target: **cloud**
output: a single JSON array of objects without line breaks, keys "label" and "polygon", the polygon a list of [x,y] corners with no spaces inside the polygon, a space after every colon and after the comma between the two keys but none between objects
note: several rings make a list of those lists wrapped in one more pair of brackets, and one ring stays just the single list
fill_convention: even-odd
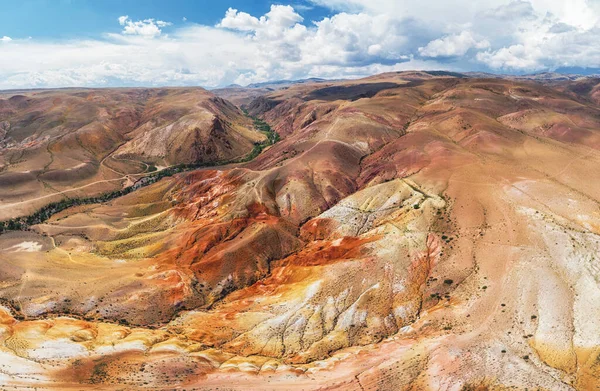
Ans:
[{"label": "cloud", "polygon": [[293,26],[303,21],[302,16],[295,12],[294,7],[287,5],[272,5],[270,11],[259,19],[247,13],[231,8],[228,9],[225,16],[217,26],[218,27],[227,28],[240,31],[252,31],[264,36],[277,36],[284,30]]},{"label": "cloud", "polygon": [[504,47],[498,50],[479,53],[476,55],[478,60],[487,64],[494,69],[532,70],[536,70],[540,68],[539,60],[542,56],[541,50],[534,48],[529,48],[521,44],[517,44],[509,47]]},{"label": "cloud", "polygon": [[153,39],[126,35],[118,37],[109,36],[107,40],[76,40],[65,42],[45,42],[33,40],[17,41],[6,50],[2,50],[3,61],[0,61],[0,88],[87,86],[128,86],[193,85],[216,86],[227,80],[232,80],[247,66],[253,67],[258,64],[254,48],[246,43],[243,38],[234,33],[198,25],[179,30],[168,36],[160,36]]},{"label": "cloud", "polygon": [[493,20],[503,22],[509,22],[525,20],[531,20],[535,19],[535,11],[532,4],[528,1],[517,0],[506,4],[502,4],[497,7],[484,10],[480,12],[478,16],[487,20]]},{"label": "cloud", "polygon": [[0,42],[7,42],[12,41],[12,38],[8,36],[2,36],[4,37],[0,38]]},{"label": "cloud", "polygon": [[[366,13],[370,15],[390,15],[400,21],[418,20],[438,36],[417,48],[415,53],[425,58],[438,58],[469,69],[514,72],[549,70],[565,67],[597,68],[600,63],[600,42],[597,38],[600,31],[600,0],[578,0],[567,1],[559,0],[454,0],[450,1],[430,0],[424,8],[420,2],[389,0],[311,0],[316,4],[341,12]],[[422,38],[423,34],[412,34],[409,39]]]},{"label": "cloud", "polygon": [[552,70],[563,67],[597,68],[600,63],[600,41],[598,37],[600,33],[600,9],[590,8],[585,1],[574,0],[568,7],[557,2],[547,1],[547,12],[543,14],[535,9],[533,2],[528,8],[523,1],[510,3],[513,7],[518,7],[523,11],[509,13],[506,17],[510,22],[510,34],[501,45],[496,44],[489,49],[476,54],[475,59],[494,70],[513,71],[529,71]]},{"label": "cloud", "polygon": [[600,3],[596,0],[476,0],[428,0],[426,6],[421,2],[401,0],[311,0],[312,3],[335,10],[350,12],[366,12],[372,14],[383,14],[394,15],[399,18],[414,18],[432,22],[441,22],[441,24],[451,24],[474,23],[476,15],[499,13],[498,17],[506,19],[510,14],[514,16],[524,9],[529,9],[540,15],[552,14],[565,23],[586,28],[590,28],[596,24],[600,15]]},{"label": "cloud", "polygon": [[309,5],[298,3],[294,4],[293,3],[293,8],[298,11],[308,11],[314,9],[314,7]]},{"label": "cloud", "polygon": [[118,19],[120,25],[124,27],[122,33],[128,35],[137,35],[151,38],[162,34],[162,30],[160,29],[171,25],[171,23],[160,20],[151,19],[147,19],[138,21],[133,21],[127,16],[120,16]]},{"label": "cloud", "polygon": [[247,13],[243,12],[238,12],[238,9],[229,8],[226,12],[225,16],[219,24],[217,24],[217,27],[227,28],[235,30],[244,31],[255,31],[258,27],[260,23],[258,18],[254,17]]},{"label": "cloud", "polygon": [[566,67],[597,68],[600,63],[600,43],[598,39],[600,32],[598,27],[589,30],[569,29],[554,29],[554,24],[548,22],[545,30],[524,31],[519,38],[517,43],[494,50],[489,50],[477,54],[477,60],[487,65],[493,69],[499,69],[509,71],[536,71]]},{"label": "cloud", "polygon": [[294,78],[314,75],[318,68],[321,72],[337,68],[337,74],[357,73],[359,68],[365,72],[369,65],[381,65],[390,66],[410,60],[406,37],[402,27],[393,19],[385,15],[377,15],[340,13],[309,24],[302,24],[303,18],[290,6],[273,5],[270,11],[259,18],[234,9],[229,9],[217,28],[225,28],[239,32],[244,38],[248,45],[255,45],[260,58],[255,68],[244,72],[234,82],[240,84],[261,81],[271,78]]},{"label": "cloud", "polygon": [[269,80],[315,77],[355,77],[381,72],[410,69],[433,69],[517,72],[573,67],[597,67],[600,62],[600,45],[599,2],[573,0],[571,8],[556,0],[429,0],[427,8],[416,2],[393,0],[313,0],[312,3],[331,8],[330,16],[315,20],[305,20],[292,5],[273,5],[263,16],[229,8],[215,25],[209,26],[188,22],[172,27],[167,35],[163,31],[170,23],[157,19],[133,20],[127,16],[118,18],[119,34],[107,33],[96,39],[55,40],[13,39],[10,44],[2,45],[0,67],[0,88],[85,86],[170,85],[198,85],[214,87],[235,83],[244,84]]},{"label": "cloud", "polygon": [[490,44],[487,40],[476,40],[469,31],[464,31],[459,34],[448,35],[442,38],[437,39],[430,42],[424,47],[420,47],[418,50],[421,55],[425,57],[445,57],[462,56],[466,54],[468,50],[472,48],[479,49],[489,48]]}]

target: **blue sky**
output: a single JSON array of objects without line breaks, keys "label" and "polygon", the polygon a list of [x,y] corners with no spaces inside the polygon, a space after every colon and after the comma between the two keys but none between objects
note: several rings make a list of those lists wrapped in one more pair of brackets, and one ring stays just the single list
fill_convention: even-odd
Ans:
[{"label": "blue sky", "polygon": [[0,0],[0,89],[86,86],[91,87],[132,86],[197,85],[212,88],[234,83],[243,85],[262,81],[313,77],[334,78],[359,77],[382,72],[417,69],[430,70],[477,71],[520,74],[547,71],[598,73],[600,61],[600,0],[422,0],[296,0],[288,2],[225,0],[220,2],[208,1],[24,0],[16,1]]},{"label": "blue sky", "polygon": [[[121,15],[128,15],[135,20],[154,18],[171,21],[175,27],[184,25],[183,17],[189,22],[207,25],[215,25],[222,19],[227,9],[231,7],[257,15],[263,15],[269,11],[271,4],[280,4],[262,0],[233,0],[229,1],[185,0],[149,0],[145,1],[123,0],[40,0],[30,1],[0,0],[0,34],[14,38],[50,38],[61,39],[90,37],[98,37],[107,32],[119,33],[120,27],[115,22]],[[308,20],[319,20],[333,13],[333,11],[325,7],[299,0],[291,3],[298,12]]]}]

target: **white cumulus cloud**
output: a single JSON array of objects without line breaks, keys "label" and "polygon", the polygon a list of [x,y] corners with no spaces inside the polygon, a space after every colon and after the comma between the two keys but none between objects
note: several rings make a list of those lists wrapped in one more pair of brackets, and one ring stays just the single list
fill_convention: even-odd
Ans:
[{"label": "white cumulus cloud", "polygon": [[468,50],[472,48],[479,49],[484,49],[490,46],[490,42],[484,39],[478,40],[468,31],[464,31],[459,34],[448,35],[430,42],[424,47],[420,47],[418,50],[421,55],[425,57],[444,57],[461,56],[467,53]]},{"label": "white cumulus cloud", "polygon": [[137,35],[145,37],[154,37],[160,35],[162,32],[161,28],[171,25],[171,23],[160,20],[150,19],[135,21],[131,20],[128,15],[118,17],[119,24],[123,27],[123,34],[130,35]]},{"label": "white cumulus cloud", "polygon": [[240,12],[234,8],[229,8],[221,22],[216,26],[241,31],[253,31],[258,32],[264,36],[278,36],[283,30],[293,26],[303,21],[303,18],[296,12],[292,6],[278,5],[273,5],[268,13],[258,18],[251,15],[245,12]]}]

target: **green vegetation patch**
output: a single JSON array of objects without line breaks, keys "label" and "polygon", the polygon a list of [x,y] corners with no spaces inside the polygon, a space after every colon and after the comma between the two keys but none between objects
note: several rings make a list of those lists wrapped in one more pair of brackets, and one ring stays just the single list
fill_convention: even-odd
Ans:
[{"label": "green vegetation patch", "polygon": [[51,203],[40,209],[31,215],[12,219],[4,221],[0,221],[0,234],[7,231],[21,231],[26,230],[32,225],[40,224],[47,220],[52,216],[68,208],[81,205],[103,203],[116,198],[123,196],[141,188],[157,182],[162,178],[172,176],[178,173],[208,167],[217,166],[235,163],[242,163],[250,161],[254,159],[267,147],[279,141],[280,137],[278,133],[272,130],[270,126],[264,121],[256,117],[250,116],[244,109],[244,114],[253,120],[253,124],[255,128],[267,136],[267,140],[259,143],[255,143],[251,152],[242,158],[230,161],[218,162],[209,162],[186,164],[180,164],[166,168],[160,171],[154,166],[150,166],[148,170],[150,173],[137,181],[131,186],[103,194],[98,196],[79,198],[67,198],[63,200]]}]

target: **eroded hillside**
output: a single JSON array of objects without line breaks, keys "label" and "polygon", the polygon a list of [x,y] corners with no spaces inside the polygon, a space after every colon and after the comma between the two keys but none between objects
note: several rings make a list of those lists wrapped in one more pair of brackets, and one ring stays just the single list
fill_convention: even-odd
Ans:
[{"label": "eroded hillside", "polygon": [[264,140],[264,135],[254,130],[250,120],[234,105],[200,88],[180,88],[142,89],[125,89],[57,90],[7,93],[0,95],[0,203],[0,220],[29,214],[38,208],[66,197],[72,198],[98,194],[132,184],[145,175],[162,168],[178,164],[228,161],[243,156],[251,151],[254,143]]},{"label": "eroded hillside", "polygon": [[[5,301],[0,320],[0,378],[5,385],[59,389],[89,387],[112,389],[156,388],[265,390],[302,389],[377,390],[503,389],[591,390],[600,386],[600,258],[600,182],[593,179],[600,173],[600,113],[595,94],[597,81],[544,84],[520,80],[443,77],[417,72],[381,75],[355,81],[295,85],[260,96],[247,107],[251,114],[265,119],[283,138],[250,163],[180,174],[106,203],[71,208],[26,232],[0,235],[0,295]],[[142,136],[122,145],[117,152],[132,157],[151,147]]]}]

